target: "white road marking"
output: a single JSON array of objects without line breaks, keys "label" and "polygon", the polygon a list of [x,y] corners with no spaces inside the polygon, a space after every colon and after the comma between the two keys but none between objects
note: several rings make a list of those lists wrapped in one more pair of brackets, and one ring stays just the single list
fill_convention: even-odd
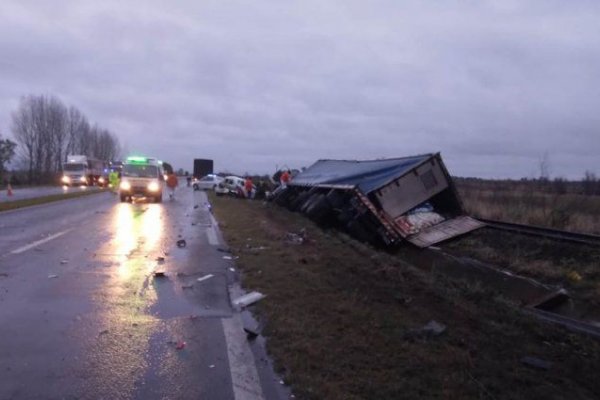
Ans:
[{"label": "white road marking", "polygon": [[205,280],[209,279],[213,277],[213,274],[209,274],[207,275],[206,275],[197,279],[198,282],[201,282]]},{"label": "white road marking", "polygon": [[47,237],[31,243],[29,244],[16,249],[10,252],[10,254],[19,254],[45,243],[55,239],[67,233],[73,229],[67,229],[67,230],[59,232],[55,234],[48,236]]},{"label": "white road marking", "polygon": [[234,313],[232,317],[222,319],[224,334],[226,342],[229,365],[232,381],[234,396],[235,400],[264,400],[264,396],[255,363],[254,357],[247,343],[240,315],[239,313]]},{"label": "white road marking", "polygon": [[217,232],[218,227],[218,223],[215,218],[213,214],[209,214],[209,216],[211,220],[211,226],[206,228],[208,229],[206,231],[208,239],[210,245],[216,246],[220,244],[219,238]]},{"label": "white road marking", "polygon": [[207,228],[206,231],[207,236],[209,244],[213,246],[219,245],[219,241],[215,230],[214,225],[212,226]]}]

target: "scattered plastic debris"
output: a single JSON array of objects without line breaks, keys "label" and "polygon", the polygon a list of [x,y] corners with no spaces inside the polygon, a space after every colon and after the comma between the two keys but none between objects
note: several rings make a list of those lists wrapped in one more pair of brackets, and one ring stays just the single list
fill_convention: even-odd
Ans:
[{"label": "scattered plastic debris", "polygon": [[286,233],[285,237],[284,235],[284,240],[289,243],[292,244],[302,244],[305,242],[306,238],[306,233],[305,229],[302,229],[298,234],[290,232]]},{"label": "scattered plastic debris", "polygon": [[528,366],[538,369],[543,370],[548,370],[552,367],[553,363],[548,361],[546,361],[536,357],[527,356],[520,359],[521,363]]},{"label": "scattered plastic debris", "polygon": [[181,248],[185,248],[187,244],[187,242],[183,239],[181,239],[176,242],[177,247]]},{"label": "scattered plastic debris", "polygon": [[426,325],[419,329],[414,329],[407,332],[404,336],[405,339],[411,339],[433,337],[438,336],[445,332],[447,328],[446,326],[434,320],[430,320]]},{"label": "scattered plastic debris", "polygon": [[198,282],[201,282],[209,279],[213,277],[213,274],[208,274],[204,276],[197,279]]},{"label": "scattered plastic debris", "polygon": [[51,279],[58,278],[58,275],[53,274],[49,274],[51,275],[48,275],[48,279]]},{"label": "scattered plastic debris", "polygon": [[208,366],[210,367],[208,368],[212,368],[211,369],[215,367],[215,365],[213,364]]},{"label": "scattered plastic debris", "polygon": [[255,291],[253,291],[234,300],[233,303],[234,306],[245,307],[254,303],[266,297],[265,295],[259,292]]},{"label": "scattered plastic debris", "polygon": [[184,341],[179,341],[178,343],[177,341],[176,348],[177,350],[181,350],[185,348],[186,344],[186,342]]},{"label": "scattered plastic debris", "polygon": [[235,269],[234,268],[230,268],[229,269],[231,272],[235,272]]},{"label": "scattered plastic debris", "polygon": [[572,283],[577,283],[581,281],[582,280],[582,276],[577,272],[572,270],[566,274],[567,279]]},{"label": "scattered plastic debris", "polygon": [[222,258],[226,260],[231,260],[234,258],[231,256],[223,256]]}]

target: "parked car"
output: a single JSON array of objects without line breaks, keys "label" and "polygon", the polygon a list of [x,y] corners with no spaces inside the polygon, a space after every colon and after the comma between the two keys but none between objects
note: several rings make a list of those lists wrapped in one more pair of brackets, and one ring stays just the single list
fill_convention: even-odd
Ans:
[{"label": "parked car", "polygon": [[219,184],[219,183],[223,182],[223,178],[213,174],[209,174],[199,179],[195,179],[192,185],[194,190],[215,190]]}]

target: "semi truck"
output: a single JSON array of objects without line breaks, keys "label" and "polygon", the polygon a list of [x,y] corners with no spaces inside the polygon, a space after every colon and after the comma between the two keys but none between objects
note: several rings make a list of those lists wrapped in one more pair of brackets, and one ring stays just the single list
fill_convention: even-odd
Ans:
[{"label": "semi truck", "polygon": [[103,161],[84,155],[68,155],[66,161],[63,165],[63,174],[61,178],[61,184],[68,186],[79,186],[83,185],[90,186],[95,185],[104,186],[107,184],[107,180],[105,168],[105,164]]},{"label": "semi truck", "polygon": [[209,159],[194,159],[194,163],[193,176],[195,179],[199,179],[209,174],[213,174],[213,169],[214,165],[213,160]]},{"label": "semi truck", "polygon": [[336,226],[362,241],[389,246],[405,241],[420,247],[426,247],[484,226],[482,222],[466,215],[457,191],[439,153],[397,158],[361,161],[347,160],[320,160],[297,175],[284,187],[277,188],[271,196],[273,201],[294,211],[298,211],[320,224],[331,226]]}]

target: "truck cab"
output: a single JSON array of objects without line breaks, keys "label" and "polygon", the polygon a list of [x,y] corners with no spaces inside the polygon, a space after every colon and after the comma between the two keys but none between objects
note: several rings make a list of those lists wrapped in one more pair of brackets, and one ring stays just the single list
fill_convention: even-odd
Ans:
[{"label": "truck cab", "polygon": [[89,167],[85,156],[70,156],[67,160],[67,162],[63,164],[63,174],[61,179],[61,183],[66,186],[87,185],[89,184]]},{"label": "truck cab", "polygon": [[133,197],[145,197],[159,203],[162,202],[163,189],[165,185],[164,180],[164,173],[161,162],[153,158],[141,157],[129,157],[123,165],[119,190],[120,201],[123,202],[133,199]]}]

